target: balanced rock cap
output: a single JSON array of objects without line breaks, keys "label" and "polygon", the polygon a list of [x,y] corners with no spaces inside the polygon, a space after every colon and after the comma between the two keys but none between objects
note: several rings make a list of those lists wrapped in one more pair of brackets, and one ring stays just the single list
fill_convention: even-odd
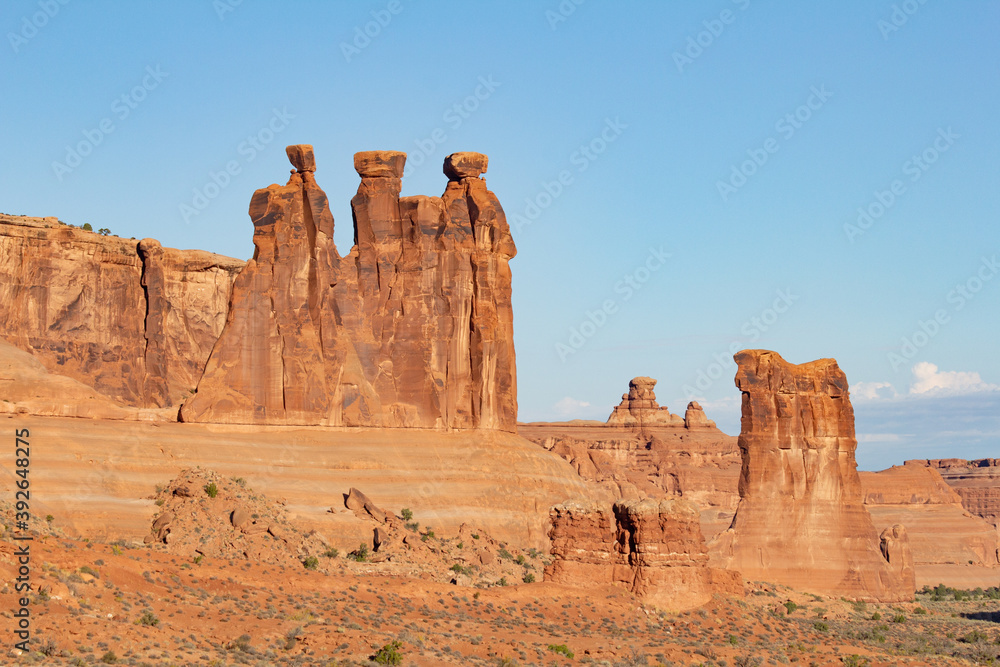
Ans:
[{"label": "balanced rock cap", "polygon": [[444,161],[444,173],[451,180],[460,180],[463,178],[476,178],[487,171],[488,161],[488,157],[484,154],[473,152],[458,152],[447,156]]},{"label": "balanced rock cap", "polygon": [[304,144],[286,146],[286,153],[291,163],[298,172],[316,172],[315,158],[312,145]]},{"label": "balanced rock cap", "polygon": [[356,153],[354,157],[354,168],[362,178],[371,177],[378,177],[401,178],[403,174],[407,154],[404,152],[375,150],[377,151],[365,151]]}]

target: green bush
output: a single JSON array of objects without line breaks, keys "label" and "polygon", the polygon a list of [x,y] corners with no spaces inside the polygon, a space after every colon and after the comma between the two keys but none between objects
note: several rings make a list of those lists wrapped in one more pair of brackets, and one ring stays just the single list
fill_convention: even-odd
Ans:
[{"label": "green bush", "polygon": [[800,607],[794,601],[788,601],[784,603],[788,615],[792,614],[792,613]]},{"label": "green bush", "polygon": [[302,561],[305,568],[311,570],[316,570],[318,566],[319,561],[317,557],[313,556],[308,556]]},{"label": "green bush", "polygon": [[204,490],[209,497],[213,498],[217,497],[218,491],[217,485],[213,482],[208,483],[210,484],[205,485]]},{"label": "green bush", "polygon": [[524,583],[534,583],[535,581],[535,577],[533,573],[527,572],[523,575],[523,579]]},{"label": "green bush", "polygon": [[845,667],[868,667],[870,663],[869,659],[865,657],[855,654],[843,657],[842,661]]},{"label": "green bush", "polygon": [[403,646],[399,640],[394,640],[378,649],[371,659],[377,664],[384,665],[401,665],[403,661],[403,657],[399,650]]},{"label": "green bush", "polygon": [[323,555],[328,558],[336,558],[339,554],[339,550],[335,548],[328,548]]},{"label": "green bush", "polygon": [[905,623],[907,619],[902,613],[897,613],[890,619],[892,623],[896,623],[898,624]]},{"label": "green bush", "polygon": [[407,522],[412,521],[413,517],[413,513],[411,509],[407,508],[402,508],[400,515],[403,520]]},{"label": "green bush", "polygon": [[829,632],[829,627],[827,623],[823,621],[818,621],[814,623],[814,629],[820,632]]},{"label": "green bush", "polygon": [[358,549],[349,553],[347,558],[356,562],[367,562],[370,555],[368,547],[365,543],[361,543]]},{"label": "green bush", "polygon": [[[89,223],[85,223],[82,225],[82,229],[86,231],[93,231],[93,226]],[[117,661],[117,658],[114,659]]]},{"label": "green bush", "polygon": [[136,622],[136,624],[150,627],[154,627],[159,624],[159,620],[152,612],[147,610],[142,614]]},{"label": "green bush", "polygon": [[554,653],[563,655],[571,659],[576,655],[568,648],[566,644],[562,644],[558,645],[551,644],[546,648],[550,651]]},{"label": "green bush", "polygon": [[107,664],[113,664],[117,663],[119,659],[115,653],[111,651],[107,651],[101,658],[101,662]]}]

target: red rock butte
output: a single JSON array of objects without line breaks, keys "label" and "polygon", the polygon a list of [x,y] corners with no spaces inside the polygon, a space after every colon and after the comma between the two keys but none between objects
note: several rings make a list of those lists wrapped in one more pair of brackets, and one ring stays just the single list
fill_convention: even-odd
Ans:
[{"label": "red rock butte", "polygon": [[742,469],[739,484],[740,502],[730,528],[717,537],[721,565],[741,571],[746,579],[774,581],[804,591],[880,601],[912,600],[914,589],[913,563],[905,529],[897,527],[880,537],[863,502],[862,489],[855,458],[857,444],[846,376],[832,358],[799,365],[790,364],[774,351],[744,350],[734,356],[738,366],[736,384],[742,393],[742,426],[738,443],[741,451]]}]

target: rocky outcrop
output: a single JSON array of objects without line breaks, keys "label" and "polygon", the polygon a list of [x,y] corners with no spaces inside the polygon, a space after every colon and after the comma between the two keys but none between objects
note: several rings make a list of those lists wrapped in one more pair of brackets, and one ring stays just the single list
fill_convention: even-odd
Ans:
[{"label": "rocky outcrop", "polygon": [[913,599],[914,578],[904,579],[882,554],[878,532],[864,504],[855,458],[857,444],[846,376],[832,358],[799,365],[790,364],[776,353],[762,350],[745,350],[734,355],[738,366],[736,384],[742,393],[742,425],[739,444],[743,460],[739,484],[740,502],[730,528],[718,537],[714,549],[717,561],[751,579],[772,581],[807,591],[870,600],[893,601]]},{"label": "rocky outcrop", "polygon": [[627,394],[623,394],[621,403],[614,408],[607,421],[609,425],[619,426],[629,428],[636,427],[641,428],[649,426],[680,426],[684,424],[684,420],[678,416],[670,413],[666,406],[660,407],[656,400],[654,390],[657,381],[649,377],[635,377],[629,383],[629,390]]},{"label": "rocky outcrop", "polygon": [[905,526],[897,524],[883,530],[880,535],[880,550],[883,557],[888,563],[892,572],[898,580],[906,582],[915,582],[914,560]]},{"label": "rocky outcrop", "polygon": [[127,406],[156,408],[175,405],[193,389],[222,327],[231,284],[244,262],[205,252],[168,249],[150,239],[138,241],[102,235],[65,225],[53,218],[34,218],[0,215],[0,330],[10,343],[31,354],[50,371],[91,386],[101,394]]},{"label": "rocky outcrop", "polygon": [[740,574],[709,568],[705,543],[700,530],[698,509],[691,503],[679,498],[661,500],[619,501],[613,505],[596,503],[567,503],[551,509],[552,562],[546,567],[546,580],[578,587],[589,587],[611,584],[624,587],[648,603],[677,610],[699,606],[708,602],[715,593],[742,596],[743,586]]},{"label": "rocky outcrop", "polygon": [[362,180],[352,204],[356,243],[347,256],[340,257],[333,243],[333,219],[324,193],[314,181],[315,160],[310,145],[287,148],[295,170],[285,186],[274,185],[256,192],[250,206],[256,252],[235,283],[229,316],[195,395],[181,408],[183,421],[267,424],[495,429],[513,431],[516,426],[516,383],[508,261],[517,253],[501,206],[480,176],[487,167],[486,156],[474,153],[449,155],[444,168],[450,179],[443,197],[399,197],[405,154],[386,150],[357,153],[354,166]]},{"label": "rocky outcrop", "polygon": [[686,429],[711,428],[716,428],[715,422],[708,419],[703,409],[698,402],[693,401],[688,403],[684,418],[684,424]]},{"label": "rocky outcrop", "polygon": [[698,504],[705,512],[715,533],[729,523],[716,528],[712,522],[720,511],[734,511],[739,498],[736,489],[740,466],[740,457],[735,438],[720,431],[695,401],[689,405],[684,420],[657,403],[654,391],[656,380],[646,377],[636,377],[630,383],[630,389],[606,423],[596,421],[538,422],[518,425],[519,434],[558,454],[571,463],[584,478],[601,484],[616,497],[625,499],[656,498],[679,495]]}]

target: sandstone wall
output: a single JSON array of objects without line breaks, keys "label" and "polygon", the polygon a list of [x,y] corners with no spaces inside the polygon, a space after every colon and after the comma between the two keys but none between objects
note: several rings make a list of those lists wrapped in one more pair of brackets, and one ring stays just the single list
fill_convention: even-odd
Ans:
[{"label": "sandstone wall", "polygon": [[61,224],[55,219],[0,215],[0,330],[9,342],[35,356],[48,370],[87,384],[113,400],[135,407],[163,407],[178,404],[194,387],[223,324],[232,282],[244,262],[205,252],[167,249],[150,239],[138,241],[102,235]]},{"label": "sandstone wall", "polygon": [[613,504],[573,502],[554,507],[551,511],[552,562],[546,568],[546,580],[581,587],[589,587],[612,584],[624,587],[646,602],[675,610],[699,606],[709,601],[714,593],[743,596],[743,584],[739,573],[723,571],[709,567],[707,550],[700,530],[698,509],[691,503],[679,498],[660,500],[618,501]]}]

